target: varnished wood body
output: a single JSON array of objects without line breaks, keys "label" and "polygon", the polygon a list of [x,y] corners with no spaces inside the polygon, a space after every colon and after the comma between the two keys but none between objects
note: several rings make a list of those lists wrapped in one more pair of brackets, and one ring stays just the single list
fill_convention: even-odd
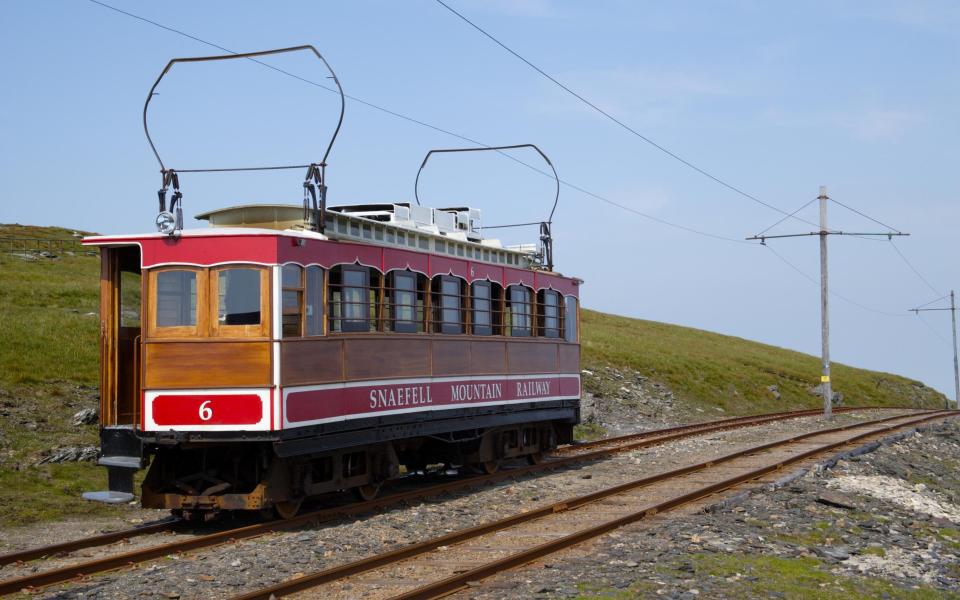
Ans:
[{"label": "varnished wood body", "polygon": [[146,366],[144,378],[144,389],[222,388],[245,387],[269,387],[272,383],[272,362],[271,343],[267,341],[234,341],[204,340],[200,341],[148,341],[144,346],[144,362]]},{"label": "varnished wood body", "polygon": [[281,386],[297,386],[363,380],[375,380],[399,378],[543,373],[575,373],[579,371],[579,345],[556,339],[516,339],[497,337],[434,335],[430,334],[383,334],[371,333],[288,340],[281,341]]}]

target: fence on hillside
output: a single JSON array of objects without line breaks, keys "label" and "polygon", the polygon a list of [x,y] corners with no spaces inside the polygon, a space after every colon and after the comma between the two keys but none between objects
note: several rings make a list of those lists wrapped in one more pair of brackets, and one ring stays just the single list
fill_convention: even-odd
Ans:
[{"label": "fence on hillside", "polygon": [[17,251],[56,251],[60,252],[69,251],[84,251],[85,249],[80,242],[80,238],[41,238],[19,237],[4,237],[0,236],[0,251],[12,252]]}]

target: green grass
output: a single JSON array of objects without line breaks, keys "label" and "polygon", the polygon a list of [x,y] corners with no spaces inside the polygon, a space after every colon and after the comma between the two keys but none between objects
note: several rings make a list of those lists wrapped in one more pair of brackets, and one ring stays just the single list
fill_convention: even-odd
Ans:
[{"label": "green grass", "polygon": [[[75,411],[97,405],[98,356],[98,295],[99,257],[74,248],[68,252],[54,251],[58,258],[26,261],[12,253],[0,251],[0,511],[5,526],[77,514],[112,514],[120,510],[78,500],[78,491],[102,488],[106,480],[103,469],[92,464],[35,465],[45,451],[59,446],[97,444],[96,425],[76,427],[69,422]],[[583,311],[583,361],[585,369],[606,366],[634,369],[671,387],[680,400],[696,406],[720,406],[729,412],[752,413],[819,404],[806,389],[818,380],[818,360],[814,357],[737,338],[677,326]],[[845,392],[848,403],[866,404],[942,406],[943,396],[918,383],[901,377],[835,365],[835,389]],[[0,224],[0,237],[72,238],[72,229]],[[603,436],[603,428],[584,426],[579,433],[589,437]],[[765,387],[777,383],[784,398],[775,402]],[[586,378],[589,387],[599,378]]]},{"label": "green grass", "polygon": [[[617,365],[631,368],[652,379],[667,384],[681,400],[700,406],[718,406],[731,413],[756,413],[822,405],[822,399],[809,391],[819,383],[820,361],[816,357],[735,337],[674,325],[610,315],[584,309],[582,313],[582,361],[585,369],[595,370],[604,365]],[[832,369],[834,391],[843,392],[845,405],[940,407],[944,406],[944,396],[919,382],[897,375],[865,370],[833,362]],[[781,395],[779,400],[767,389],[776,384]]]},{"label": "green grass", "polygon": [[[822,600],[846,600],[852,598],[879,598],[905,600],[958,599],[960,594],[928,586],[913,588],[903,588],[882,579],[837,575],[830,572],[830,566],[816,558],[713,554],[700,553],[688,556],[685,561],[693,564],[693,573],[684,572],[669,564],[660,565],[657,570],[667,579],[694,579],[698,581],[690,587],[710,588],[716,593],[714,586],[720,587],[719,597],[740,598],[764,598],[777,597],[789,600],[805,600],[811,598]],[[623,600],[653,597],[660,586],[649,581],[640,580],[625,590],[610,589],[587,582],[580,585],[580,599],[613,599]]]}]

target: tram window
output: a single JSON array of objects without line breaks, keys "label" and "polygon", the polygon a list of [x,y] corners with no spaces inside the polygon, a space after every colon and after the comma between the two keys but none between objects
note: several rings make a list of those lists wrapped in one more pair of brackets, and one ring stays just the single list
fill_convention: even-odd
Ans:
[{"label": "tram window", "polygon": [[544,337],[553,338],[559,338],[561,334],[558,300],[559,296],[557,292],[550,290],[542,290],[539,294],[540,309],[538,334]]},{"label": "tram window", "polygon": [[472,298],[473,335],[493,335],[492,288],[492,284],[488,281],[480,281],[472,283]]},{"label": "tram window", "polygon": [[363,224],[363,237],[366,239],[370,239],[372,236],[372,229],[371,225],[367,224]]},{"label": "tram window", "polygon": [[565,299],[565,338],[567,342],[578,342],[577,299],[568,295]]},{"label": "tram window", "polygon": [[283,265],[281,274],[282,286],[282,337],[298,337],[302,336],[304,296],[303,268],[297,265]]},{"label": "tram window", "polygon": [[461,308],[461,284],[460,279],[452,276],[439,276],[434,279],[434,302],[436,318],[435,331],[446,334],[463,334],[463,326]]},{"label": "tram window", "polygon": [[429,248],[429,239],[425,237],[419,237],[419,248],[424,250],[428,250]]},{"label": "tram window", "polygon": [[331,274],[330,293],[330,304],[331,308],[330,325],[331,331],[344,332],[357,332],[370,331],[370,291],[369,270],[363,267],[344,266],[336,268]]},{"label": "tram window", "polygon": [[396,235],[394,231],[389,229],[386,232],[386,240],[387,242],[392,244],[396,242]]},{"label": "tram window", "polygon": [[324,274],[322,269],[317,266],[310,266],[306,270],[305,309],[305,325],[306,330],[305,335],[310,336],[314,336],[323,335],[323,282]]},{"label": "tram window", "polygon": [[416,236],[412,234],[411,234],[407,236],[407,240],[408,246],[413,247],[417,246],[416,245]]},{"label": "tram window", "polygon": [[403,232],[397,232],[397,240],[398,244],[402,245],[405,244],[406,240],[406,234]]},{"label": "tram window", "polygon": [[260,288],[261,278],[259,270],[254,268],[229,268],[218,271],[218,322],[223,325],[254,325],[261,323],[261,292]]},{"label": "tram window", "polygon": [[156,327],[178,327],[185,326],[192,327],[197,325],[197,273],[193,271],[179,270],[159,271],[156,276]]},{"label": "tram window", "polygon": [[379,227],[376,227],[374,231],[374,235],[376,240],[381,241],[384,239],[384,232],[383,228]]},{"label": "tram window", "polygon": [[347,234],[347,223],[345,219],[339,218],[337,221],[337,232],[343,234]]},{"label": "tram window", "polygon": [[507,288],[507,296],[508,304],[505,316],[509,319],[508,330],[511,336],[518,337],[529,337],[531,334],[531,290],[525,286],[519,285],[514,285]]},{"label": "tram window", "polygon": [[445,250],[445,242],[442,240],[436,240],[435,243],[435,250],[438,252],[444,252]]},{"label": "tram window", "polygon": [[417,333],[419,326],[418,314],[417,274],[409,271],[393,272],[389,305],[393,331],[409,333]]},{"label": "tram window", "polygon": [[350,235],[352,236],[359,237],[360,235],[360,225],[357,223],[350,223]]}]

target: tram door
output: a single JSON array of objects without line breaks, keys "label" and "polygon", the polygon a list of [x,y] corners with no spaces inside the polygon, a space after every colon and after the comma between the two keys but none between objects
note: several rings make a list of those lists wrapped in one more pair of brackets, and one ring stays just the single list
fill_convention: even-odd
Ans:
[{"label": "tram door", "polygon": [[101,360],[101,426],[136,425],[139,421],[141,338],[141,298],[142,288],[139,246],[102,248],[101,279],[101,334],[100,338]]}]

